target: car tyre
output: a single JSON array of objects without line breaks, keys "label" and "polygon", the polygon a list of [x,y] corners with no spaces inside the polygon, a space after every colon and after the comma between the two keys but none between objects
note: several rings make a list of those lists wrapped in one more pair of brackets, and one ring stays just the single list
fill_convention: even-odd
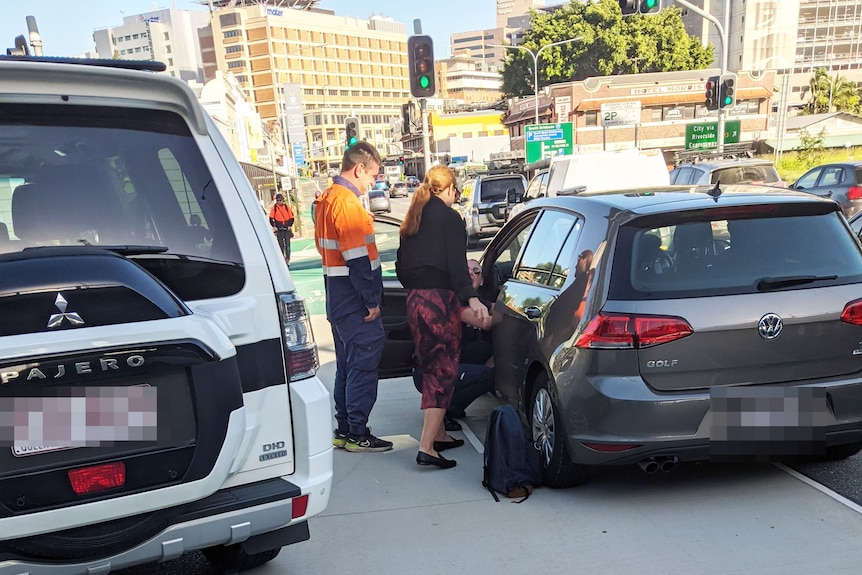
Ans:
[{"label": "car tyre", "polygon": [[565,444],[565,434],[560,410],[551,393],[547,375],[541,375],[537,381],[531,402],[530,417],[531,437],[537,444],[542,453],[543,469],[543,484],[553,488],[563,488],[582,484],[587,480],[589,470],[587,466],[573,463],[570,459]]},{"label": "car tyre", "polygon": [[215,565],[225,572],[240,571],[254,568],[264,564],[274,559],[280,553],[281,547],[274,549],[252,554],[247,553],[242,549],[240,544],[213,547],[202,549],[202,553],[209,562]]}]

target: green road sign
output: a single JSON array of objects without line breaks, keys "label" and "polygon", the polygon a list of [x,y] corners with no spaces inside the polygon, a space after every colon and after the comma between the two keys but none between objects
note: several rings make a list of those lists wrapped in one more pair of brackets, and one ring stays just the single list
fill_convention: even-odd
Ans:
[{"label": "green road sign", "polygon": [[[711,122],[707,123],[698,123],[686,125],[685,149],[696,149],[713,148],[717,147],[717,122]],[[725,127],[724,144],[739,143],[741,130],[741,120],[729,120],[725,122]]]},{"label": "green road sign", "polygon": [[551,124],[527,125],[525,131],[526,164],[532,163],[552,156],[568,154],[572,154],[573,133],[572,122]]}]

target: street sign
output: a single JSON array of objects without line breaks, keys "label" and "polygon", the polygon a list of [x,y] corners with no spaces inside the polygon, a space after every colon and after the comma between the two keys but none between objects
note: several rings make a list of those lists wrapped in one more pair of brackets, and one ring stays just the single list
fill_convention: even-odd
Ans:
[{"label": "street sign", "polygon": [[626,102],[621,102],[605,103],[601,104],[601,124],[603,127],[624,125],[635,125],[640,123],[642,106],[640,101],[628,101]]},{"label": "street sign", "polygon": [[571,121],[563,123],[527,125],[525,131],[526,164],[533,163],[552,156],[572,154],[573,130]]},{"label": "street sign", "polygon": [[305,161],[303,145],[301,142],[293,142],[293,155],[295,164],[298,166],[304,165]]},{"label": "street sign", "polygon": [[[685,149],[705,149],[717,147],[717,122],[709,122],[707,123],[696,123],[686,125]],[[741,130],[741,120],[726,120],[725,127],[724,144],[739,143]]]}]

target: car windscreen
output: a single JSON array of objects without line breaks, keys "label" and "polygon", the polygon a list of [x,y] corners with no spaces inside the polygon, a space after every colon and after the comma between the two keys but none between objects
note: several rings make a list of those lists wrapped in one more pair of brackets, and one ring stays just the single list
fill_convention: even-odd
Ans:
[{"label": "car windscreen", "polygon": [[640,218],[620,228],[615,245],[609,292],[610,299],[629,300],[661,299],[756,293],[862,282],[862,251],[838,212],[811,213],[810,206],[777,206],[769,205],[709,210]]},{"label": "car windscreen", "polygon": [[780,181],[780,177],[774,167],[770,164],[764,164],[762,165],[745,165],[733,166],[714,170],[711,175],[711,183],[719,182],[724,185],[739,184],[765,184],[774,183]]},{"label": "car windscreen", "polygon": [[0,242],[0,254],[45,246],[68,245],[109,247],[129,257],[154,274],[185,300],[224,296],[240,291],[245,281],[240,252],[218,191],[184,118],[167,111],[78,106],[26,105],[0,105],[0,219],[7,229],[9,240]]},{"label": "car windscreen", "polygon": [[514,190],[516,194],[523,196],[524,190],[523,181],[519,178],[507,178],[503,179],[480,180],[479,201],[483,203],[490,202],[501,202],[507,200],[509,190]]}]

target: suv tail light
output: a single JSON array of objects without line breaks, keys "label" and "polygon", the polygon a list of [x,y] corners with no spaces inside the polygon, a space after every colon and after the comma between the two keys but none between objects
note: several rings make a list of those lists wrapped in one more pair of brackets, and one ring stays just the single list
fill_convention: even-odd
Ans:
[{"label": "suv tail light", "polygon": [[857,299],[846,304],[840,316],[841,321],[854,325],[862,325],[862,299]]},{"label": "suv tail light", "polygon": [[848,187],[847,196],[848,200],[862,200],[862,186],[853,185]]},{"label": "suv tail light", "polygon": [[282,341],[284,350],[285,366],[288,382],[294,381],[314,376],[319,366],[317,347],[314,340],[309,316],[303,299],[294,292],[278,294],[280,322],[282,329]]},{"label": "suv tail light", "polygon": [[666,343],[683,338],[693,333],[691,326],[683,319],[679,317],[600,313],[591,320],[575,344],[576,347],[598,349],[641,349]]},{"label": "suv tail light", "polygon": [[68,476],[72,489],[76,494],[81,495],[97,492],[123,486],[126,481],[126,468],[124,462],[113,462],[111,463],[70,470],[68,472]]}]

